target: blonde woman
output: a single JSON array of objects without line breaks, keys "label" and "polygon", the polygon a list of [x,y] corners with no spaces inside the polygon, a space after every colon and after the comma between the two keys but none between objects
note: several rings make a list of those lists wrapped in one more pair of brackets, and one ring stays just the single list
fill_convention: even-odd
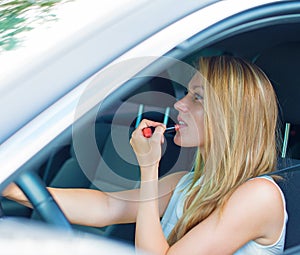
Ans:
[{"label": "blonde woman", "polygon": [[[133,134],[130,142],[139,162],[141,174],[141,189],[115,193],[104,193],[99,191],[82,189],[61,189],[49,188],[49,190],[63,210],[69,220],[73,223],[94,226],[102,226],[119,223],[136,222],[136,246],[153,254],[236,254],[281,254],[283,250],[287,217],[284,196],[272,178],[266,175],[276,167],[276,148],[277,104],[275,93],[267,77],[255,66],[241,59],[227,56],[201,58],[199,68],[201,74],[196,74],[190,82],[187,95],[175,104],[178,114],[179,129],[173,139],[176,144],[185,147],[199,147],[194,171],[173,174],[158,180],[158,168],[161,155],[161,145],[164,139],[163,135],[165,128],[162,124],[144,119]],[[22,203],[30,206],[23,194],[11,185],[5,190],[4,195]],[[151,138],[145,138],[142,130],[150,125],[156,128]]]}]

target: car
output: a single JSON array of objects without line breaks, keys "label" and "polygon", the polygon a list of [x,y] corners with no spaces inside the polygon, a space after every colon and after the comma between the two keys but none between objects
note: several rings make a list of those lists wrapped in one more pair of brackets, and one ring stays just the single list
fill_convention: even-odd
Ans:
[{"label": "car", "polygon": [[[55,254],[59,251],[66,255],[71,254],[69,255],[98,254],[100,250],[101,253],[106,255],[117,254],[131,255],[136,254],[134,247],[128,244],[99,236],[77,231],[68,232],[53,226],[46,225],[45,223],[34,221],[22,218],[7,218],[1,222],[0,236],[1,244],[1,249],[4,254],[11,255],[20,254],[29,255],[38,255],[36,254],[50,255]],[[141,251],[141,254],[146,254]]]},{"label": "car", "polygon": [[[140,1],[75,0],[65,2],[58,11],[60,19],[39,26],[28,32],[28,36],[13,49],[1,51],[0,60],[1,73],[0,116],[3,123],[0,128],[0,192],[11,182],[16,182],[28,197],[33,206],[33,210],[6,199],[1,199],[4,217],[17,217],[39,221],[44,221],[67,231],[74,230],[119,240],[131,244],[134,240],[134,224],[123,224],[99,228],[86,227],[70,224],[45,187],[79,187],[112,191],[136,188],[139,184],[139,172],[138,165],[129,144],[130,135],[142,117],[165,122],[170,126],[176,124],[176,112],[173,105],[185,92],[188,81],[195,70],[195,62],[198,57],[225,54],[242,57],[258,65],[270,78],[278,98],[283,137],[282,153],[278,158],[278,173],[285,178],[278,183],[285,193],[289,217],[285,247],[287,254],[297,254],[297,247],[300,243],[300,202],[300,174],[300,116],[298,112],[300,108],[300,78],[299,74],[300,58],[300,1],[286,1],[264,0],[242,1],[235,0],[219,1],[215,0],[187,1],[172,0]],[[172,142],[172,134],[167,134],[160,166],[160,176],[192,167],[191,163],[196,149],[181,149]]]}]

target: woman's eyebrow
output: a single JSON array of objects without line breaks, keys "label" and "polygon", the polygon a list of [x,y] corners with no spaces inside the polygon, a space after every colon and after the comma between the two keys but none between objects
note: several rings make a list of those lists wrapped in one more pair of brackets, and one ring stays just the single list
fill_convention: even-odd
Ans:
[{"label": "woman's eyebrow", "polygon": [[188,90],[200,92],[203,92],[204,91],[204,87],[201,85],[192,85]]}]

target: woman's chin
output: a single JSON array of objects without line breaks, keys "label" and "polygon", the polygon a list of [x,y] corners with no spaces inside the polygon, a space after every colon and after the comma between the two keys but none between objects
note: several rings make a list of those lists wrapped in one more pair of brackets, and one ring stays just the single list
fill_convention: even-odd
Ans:
[{"label": "woman's chin", "polygon": [[194,140],[196,139],[188,139],[190,138],[185,139],[180,135],[181,134],[177,132],[173,140],[176,145],[182,147],[197,147],[200,145]]},{"label": "woman's chin", "polygon": [[176,145],[182,147],[186,147],[184,141],[183,142],[182,138],[179,133],[176,133],[176,134],[173,140]]},{"label": "woman's chin", "polygon": [[181,138],[180,140],[179,136],[177,132],[176,135],[175,135],[173,140],[176,145],[181,146]]}]

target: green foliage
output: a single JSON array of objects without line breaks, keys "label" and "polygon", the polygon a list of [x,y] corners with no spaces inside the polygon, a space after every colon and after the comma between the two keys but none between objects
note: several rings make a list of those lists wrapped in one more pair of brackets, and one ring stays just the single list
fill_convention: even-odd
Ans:
[{"label": "green foliage", "polygon": [[1,0],[0,5],[0,52],[4,50],[11,50],[15,48],[19,45],[22,40],[23,32],[31,30],[38,25],[45,22],[54,21],[56,20],[55,14],[51,14],[51,10],[56,6],[72,0],[12,0],[14,1],[6,0]]}]

